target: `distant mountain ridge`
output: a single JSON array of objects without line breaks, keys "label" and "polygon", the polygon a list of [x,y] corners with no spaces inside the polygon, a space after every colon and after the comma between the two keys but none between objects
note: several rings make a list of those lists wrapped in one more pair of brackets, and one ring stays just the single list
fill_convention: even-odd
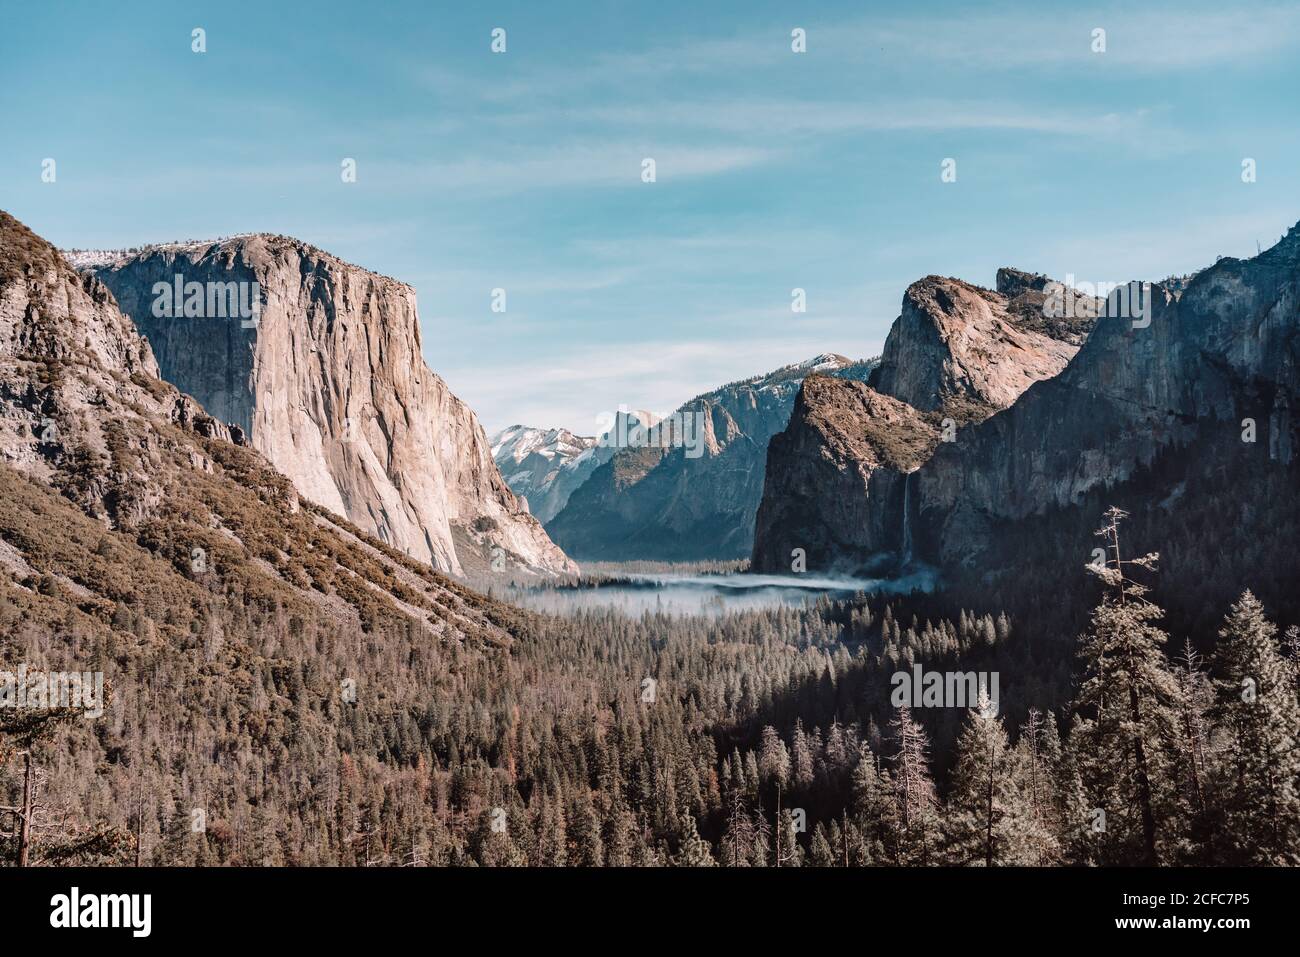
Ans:
[{"label": "distant mountain ridge", "polygon": [[572,556],[581,560],[623,561],[640,559],[670,561],[723,560],[745,557],[751,548],[755,513],[762,490],[767,445],[772,435],[785,427],[799,387],[805,376],[816,373],[849,378],[865,378],[875,366],[875,360],[854,361],[835,354],[825,354],[726,385],[693,398],[678,408],[673,415],[690,415],[700,427],[698,457],[682,447],[621,448],[569,496],[566,506],[546,524],[551,537]]},{"label": "distant mountain ridge", "polygon": [[530,512],[544,523],[561,510],[571,494],[603,460],[597,458],[596,437],[577,436],[565,429],[538,429],[515,424],[489,437],[493,457],[505,480],[515,494],[526,501]]}]

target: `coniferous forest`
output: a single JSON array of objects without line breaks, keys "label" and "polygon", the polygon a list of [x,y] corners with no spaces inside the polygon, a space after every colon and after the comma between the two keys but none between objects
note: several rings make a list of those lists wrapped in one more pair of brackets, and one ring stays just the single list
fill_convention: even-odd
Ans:
[{"label": "coniferous forest", "polygon": [[[377,610],[349,633],[282,588],[265,586],[232,562],[220,576],[185,576],[185,555],[157,557],[147,538],[105,532],[48,491],[7,471],[3,530],[46,566],[22,587],[2,583],[3,660],[50,661],[67,649],[107,665],[109,706],[97,722],[57,711],[3,713],[0,795],[12,822],[27,804],[31,829],[9,828],[1,844],[6,862],[192,865],[791,866],[934,865],[1295,864],[1299,839],[1300,633],[1279,626],[1249,590],[1224,610],[1209,642],[1169,633],[1143,582],[1159,577],[1158,559],[1117,550],[1125,513],[1112,510],[1102,531],[1111,557],[1078,581],[1096,600],[1080,634],[1046,641],[1032,624],[986,608],[927,615],[928,596],[874,597],[703,617],[595,612],[543,617],[461,590],[494,630],[444,646]],[[929,670],[997,672],[1001,695],[965,708],[893,707],[890,678],[921,663]],[[378,543],[370,544],[404,567],[417,566]],[[340,676],[352,676],[353,695],[340,694]]]}]

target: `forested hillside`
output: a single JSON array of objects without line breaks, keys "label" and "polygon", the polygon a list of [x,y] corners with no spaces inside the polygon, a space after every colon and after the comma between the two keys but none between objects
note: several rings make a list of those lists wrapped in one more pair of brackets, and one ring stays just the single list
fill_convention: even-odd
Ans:
[{"label": "forested hillside", "polygon": [[[212,573],[193,575],[186,554],[169,552],[181,515],[143,534],[108,533],[57,496],[5,468],[0,527],[12,580],[2,582],[0,661],[95,662],[108,676],[110,703],[104,718],[57,721],[35,743],[41,808],[30,860],[178,864],[792,865],[1090,863],[1294,863],[1296,837],[1297,634],[1280,635],[1249,595],[1235,605],[1212,654],[1181,657],[1135,585],[1086,586],[1101,599],[1074,661],[1003,615],[959,612],[951,619],[925,620],[924,599],[854,602],[702,618],[587,613],[570,618],[534,617],[465,593],[306,509],[289,521],[304,538],[303,561],[253,552],[216,550]],[[890,676],[915,665],[999,673],[1001,709],[892,708]],[[441,635],[367,603],[356,574],[372,583],[386,575],[407,603],[450,623]],[[23,765],[10,760],[0,772],[0,804],[19,801]],[[1136,724],[1106,700],[1126,703],[1128,686],[1139,689],[1144,710]],[[1146,790],[1133,772],[1137,744],[1145,748]],[[1242,677],[1256,679],[1256,703],[1241,701]],[[351,621],[326,613],[333,603],[362,612]],[[301,573],[307,596],[285,585],[282,576]],[[11,748],[24,733],[10,721],[4,739]]]}]

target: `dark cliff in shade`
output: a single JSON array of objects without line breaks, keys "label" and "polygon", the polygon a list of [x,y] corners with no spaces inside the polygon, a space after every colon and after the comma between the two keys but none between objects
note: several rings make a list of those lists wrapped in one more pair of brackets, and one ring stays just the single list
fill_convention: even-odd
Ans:
[{"label": "dark cliff in shade", "polygon": [[806,380],[786,430],[769,445],[765,485],[756,521],[752,565],[757,571],[790,572],[792,551],[803,548],[810,570],[850,573],[871,571],[909,559],[912,506],[909,476],[941,445],[956,438],[959,430],[1012,404],[1029,386],[1057,375],[1075,353],[1092,320],[1048,320],[1043,314],[1045,279],[1005,268],[998,273],[998,290],[987,290],[959,280],[929,276],[909,286],[877,367],[864,387],[848,388],[820,380]]},{"label": "dark cliff in shade", "polygon": [[[1272,468],[1287,468],[1295,462],[1295,408],[1300,360],[1300,230],[1294,228],[1278,245],[1250,260],[1224,259],[1195,275],[1182,289],[1152,284],[1150,325],[1120,316],[1101,319],[1083,348],[1061,375],[1032,387],[1008,411],[962,433],[960,441],[941,449],[916,475],[917,538],[929,559],[943,566],[988,567],[984,553],[995,546],[1001,529],[1030,518],[1081,506],[1096,508],[1097,494],[1141,479],[1145,497],[1157,504],[1182,495],[1186,480],[1242,466],[1261,479]],[[1156,481],[1148,474],[1162,462],[1182,477],[1175,482]],[[1223,501],[1225,515],[1252,496],[1244,487],[1236,502]]]},{"label": "dark cliff in shade", "polygon": [[[1022,368],[1005,367],[1020,352],[998,352],[978,302],[992,297],[960,284],[936,288],[926,279],[890,334],[911,340],[888,344],[875,387],[899,391],[926,409],[924,422],[950,416],[960,427],[904,479],[897,466],[879,462],[872,443],[837,443],[835,433],[866,437],[880,426],[881,410],[831,390],[807,388],[787,433],[772,441],[754,556],[756,569],[789,572],[791,548],[808,548],[810,570],[855,571],[910,559],[938,569],[952,600],[995,604],[1008,610],[1043,614],[1044,603],[1086,613],[1083,565],[1092,560],[1100,515],[1113,504],[1132,513],[1125,529],[1133,550],[1161,552],[1160,564],[1150,583],[1174,617],[1228,604],[1244,579],[1270,604],[1293,610],[1300,565],[1293,543],[1300,530],[1300,469],[1295,409],[1300,378],[1300,232],[1297,226],[1275,246],[1250,260],[1224,259],[1188,278],[1149,285],[1149,314],[1103,315],[1059,374],[1043,374],[997,411],[986,402],[1002,383],[1023,382]],[[1008,296],[1008,315],[1017,328],[1057,339],[1072,348],[1085,331],[1081,324],[1044,315],[1042,278],[1002,270],[998,292]],[[977,399],[965,424],[959,421],[957,398]],[[1213,632],[1214,621],[1182,620],[1187,629]],[[837,416],[834,431],[821,423]]]}]

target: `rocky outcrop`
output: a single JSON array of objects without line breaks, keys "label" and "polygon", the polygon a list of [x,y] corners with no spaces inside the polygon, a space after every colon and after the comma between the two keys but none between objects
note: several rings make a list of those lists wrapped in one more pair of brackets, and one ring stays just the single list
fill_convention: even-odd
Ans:
[{"label": "rocky outcrop", "polygon": [[904,295],[901,311],[887,338],[879,365],[864,386],[851,388],[811,378],[806,381],[786,431],[772,440],[768,451],[766,482],[757,516],[751,565],[756,571],[789,572],[794,551],[802,549],[809,569],[854,573],[912,561],[913,480],[909,477],[938,447],[956,440],[961,430],[1009,406],[1029,387],[1057,376],[1075,354],[1093,321],[1089,316],[1053,317],[1045,307],[1050,280],[1016,270],[999,270],[997,290],[982,289],[962,281],[931,276],[912,284]]},{"label": "rocky outcrop", "polygon": [[874,366],[874,362],[853,362],[838,355],[824,355],[765,374],[737,382],[697,397],[682,405],[667,421],[687,422],[690,441],[640,448],[621,448],[569,497],[566,507],[546,525],[551,535],[567,552],[580,559],[613,561],[639,559],[682,561],[738,559],[749,555],[753,539],[755,515],[762,492],[768,441],[787,424],[801,381],[814,372],[863,380]]},{"label": "rocky outcrop", "polygon": [[[756,562],[764,571],[789,572],[800,557],[809,569],[829,570],[870,568],[879,556],[874,544],[884,539],[891,519],[902,513],[905,477],[932,453],[940,434],[931,420],[908,404],[882,394],[861,382],[816,375],[804,380],[786,429],[773,437],[769,446],[767,480],[756,516]],[[879,508],[881,501],[892,503],[890,508]]]},{"label": "rocky outcrop", "polygon": [[[153,470],[177,448],[150,423],[171,423],[199,436],[239,441],[243,434],[208,414],[189,398],[159,379],[159,368],[149,345],[117,307],[109,290],[93,276],[78,275],[54,248],[7,213],[0,211],[0,459],[15,469],[64,493],[87,513],[112,527],[132,527],[154,515],[163,492]],[[179,451],[198,468],[211,468],[203,455],[188,447]]]},{"label": "rocky outcrop", "polygon": [[149,340],[163,376],[197,398],[215,417],[235,423],[300,493],[403,552],[453,574],[483,570],[493,557],[543,574],[577,571],[502,480],[476,417],[423,362],[414,290],[405,284],[349,264],[295,239],[253,234],[222,241],[155,246],[124,256],[102,255],[88,263]]},{"label": "rocky outcrop", "polygon": [[[1295,227],[1275,246],[1251,260],[1224,259],[1181,284],[1151,286],[1152,313],[1136,321],[1120,316],[1103,318],[1064,373],[1032,387],[1007,411],[963,432],[957,442],[942,448],[915,476],[917,539],[929,559],[946,567],[977,567],[993,539],[1010,524],[1080,503],[1092,492],[1125,483],[1162,456],[1174,455],[1199,437],[1221,435],[1245,455],[1257,442],[1277,465],[1291,465],[1296,445],[1295,400],[1300,383],[1300,229]],[[1224,462],[1189,460],[1178,469],[1186,476],[1224,467]]]},{"label": "rocky outcrop", "polygon": [[1032,384],[1060,373],[1079,345],[1025,323],[1026,313],[1032,318],[1035,310],[1025,302],[1035,291],[1027,274],[1005,269],[999,271],[1000,290],[995,292],[954,279],[931,276],[912,284],[904,295],[901,312],[887,337],[878,369],[870,381],[875,389],[924,411],[935,411],[954,399],[972,400],[995,409],[1005,408]]}]

